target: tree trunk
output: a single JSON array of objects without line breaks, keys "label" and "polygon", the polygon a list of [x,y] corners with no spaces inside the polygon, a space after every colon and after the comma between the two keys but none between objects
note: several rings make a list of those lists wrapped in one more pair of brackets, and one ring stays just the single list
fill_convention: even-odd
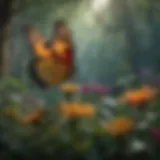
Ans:
[{"label": "tree trunk", "polygon": [[[137,57],[140,53],[140,48],[138,43],[137,40],[136,31],[135,33],[133,18],[132,19],[132,14],[128,5],[128,2],[125,0],[112,0],[113,10],[113,12],[119,11],[118,15],[120,20],[120,22],[125,32],[125,34],[128,50],[127,49],[128,54],[128,58],[129,62],[131,65],[132,70],[135,75],[139,75],[139,66],[138,57]],[[119,15],[120,13],[120,17]]]},{"label": "tree trunk", "polygon": [[148,25],[150,26],[151,40],[151,47],[148,54],[150,55],[152,52],[152,57],[149,58],[151,58],[150,60],[152,64],[152,65],[154,64],[159,70],[160,66],[160,56],[159,52],[160,48],[159,41],[160,43],[160,34],[159,25],[159,21],[155,19],[156,14],[158,14],[158,10],[155,9],[156,3],[158,6],[158,1],[154,0],[150,0],[150,5],[147,11],[147,17]]},{"label": "tree trunk", "polygon": [[10,25],[12,14],[12,0],[1,0],[0,3],[0,78],[6,77],[8,74],[8,55],[9,45],[8,47],[9,43],[9,35]]}]

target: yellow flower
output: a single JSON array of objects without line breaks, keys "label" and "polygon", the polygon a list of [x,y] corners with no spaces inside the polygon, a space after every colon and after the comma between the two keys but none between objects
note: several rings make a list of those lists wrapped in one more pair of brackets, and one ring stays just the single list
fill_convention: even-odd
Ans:
[{"label": "yellow flower", "polygon": [[134,121],[130,118],[126,117],[121,116],[123,117],[118,117],[113,119],[109,121],[105,127],[106,130],[108,134],[112,135],[110,136],[116,136],[114,137],[119,136],[120,136],[124,135],[132,130],[134,125]]},{"label": "yellow flower", "polygon": [[82,104],[75,102],[71,102],[73,103],[62,103],[60,106],[60,113],[65,116],[72,117],[70,118],[75,117],[89,117],[94,115],[95,114],[95,110],[93,106],[90,104]]},{"label": "yellow flower", "polygon": [[62,84],[60,87],[61,91],[65,93],[72,93],[76,92],[79,88],[77,84],[71,83],[64,83],[66,84]]}]

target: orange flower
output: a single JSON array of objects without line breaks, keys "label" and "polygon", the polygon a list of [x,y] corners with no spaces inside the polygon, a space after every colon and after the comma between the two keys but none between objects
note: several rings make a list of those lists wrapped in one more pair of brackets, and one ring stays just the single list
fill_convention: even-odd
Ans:
[{"label": "orange flower", "polygon": [[73,83],[64,83],[66,84],[62,84],[60,87],[61,91],[62,91],[66,93],[73,93],[77,91],[79,87],[77,87],[79,86]]},{"label": "orange flower", "polygon": [[122,102],[126,102],[133,105],[137,105],[142,103],[147,102],[151,100],[155,97],[156,93],[156,90],[152,88],[145,86],[144,86],[140,89],[135,89],[125,92],[120,99]]},{"label": "orange flower", "polygon": [[28,114],[21,119],[21,123],[24,124],[31,124],[29,123],[40,121],[42,115],[44,110],[43,108],[38,108],[38,109]]},{"label": "orange flower", "polygon": [[73,103],[62,103],[60,106],[60,111],[62,115],[70,117],[84,117],[93,116],[95,114],[95,110],[93,106],[90,104],[85,104],[75,103],[71,102]]},{"label": "orange flower", "polygon": [[109,121],[105,127],[105,128],[107,132],[108,133],[112,136],[121,136],[127,133],[133,129],[134,123],[132,119],[131,118],[123,117],[118,117],[114,119],[110,121]]},{"label": "orange flower", "polygon": [[90,104],[86,104],[82,105],[83,110],[82,108],[81,110],[82,114],[87,116],[90,115],[94,115],[95,113],[95,108]]}]

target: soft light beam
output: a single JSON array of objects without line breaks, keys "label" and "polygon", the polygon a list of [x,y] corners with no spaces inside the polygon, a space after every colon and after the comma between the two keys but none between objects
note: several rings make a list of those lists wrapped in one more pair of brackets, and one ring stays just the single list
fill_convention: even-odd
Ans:
[{"label": "soft light beam", "polygon": [[92,3],[92,7],[93,11],[98,12],[103,10],[107,5],[109,1],[110,0],[93,0]]}]

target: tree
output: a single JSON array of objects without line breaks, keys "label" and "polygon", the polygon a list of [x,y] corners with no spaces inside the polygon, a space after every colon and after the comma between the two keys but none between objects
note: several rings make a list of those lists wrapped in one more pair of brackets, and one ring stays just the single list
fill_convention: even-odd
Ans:
[{"label": "tree", "polygon": [[154,61],[153,63],[155,62],[158,68],[160,68],[160,64],[159,66],[160,60],[159,49],[160,49],[159,45],[160,37],[159,25],[157,20],[156,19],[156,15],[157,15],[159,11],[158,10],[158,6],[156,9],[156,5],[158,5],[158,1],[156,0],[148,0],[148,8],[147,6],[146,11],[147,21],[150,28],[151,36],[151,47],[149,51],[151,54],[152,52],[153,59],[154,57]]},{"label": "tree", "polygon": [[128,49],[127,51],[128,59],[131,65],[132,69],[132,70],[137,76],[139,73],[139,64],[138,60],[137,55],[140,54],[140,47],[137,41],[137,36],[134,28],[134,24],[131,11],[129,6],[127,0],[120,0],[122,1],[116,0],[112,0],[111,4],[113,8],[113,12],[117,12],[118,20],[119,18],[119,23],[122,28],[120,29],[124,29],[125,37],[126,37],[127,49]]},{"label": "tree", "polygon": [[8,57],[7,53],[9,36],[8,33],[9,33],[9,29],[11,20],[12,10],[12,0],[3,0],[1,1],[0,2],[0,13],[1,11],[0,18],[0,77],[6,76],[7,72],[8,72],[7,70],[8,66],[7,61]]},{"label": "tree", "polygon": [[[149,26],[150,38],[150,48],[147,52],[147,53],[149,56],[150,64],[154,65],[154,67],[157,67],[158,71],[160,67],[159,62],[160,64],[160,59],[159,52],[160,48],[159,43],[160,39],[160,35],[159,24],[160,26],[159,20],[158,22],[160,12],[159,5],[159,0],[140,0],[142,1],[137,0],[135,3],[137,8],[139,8],[140,11],[143,15],[145,19],[148,26]],[[152,57],[150,56],[151,54],[152,52]]]}]

